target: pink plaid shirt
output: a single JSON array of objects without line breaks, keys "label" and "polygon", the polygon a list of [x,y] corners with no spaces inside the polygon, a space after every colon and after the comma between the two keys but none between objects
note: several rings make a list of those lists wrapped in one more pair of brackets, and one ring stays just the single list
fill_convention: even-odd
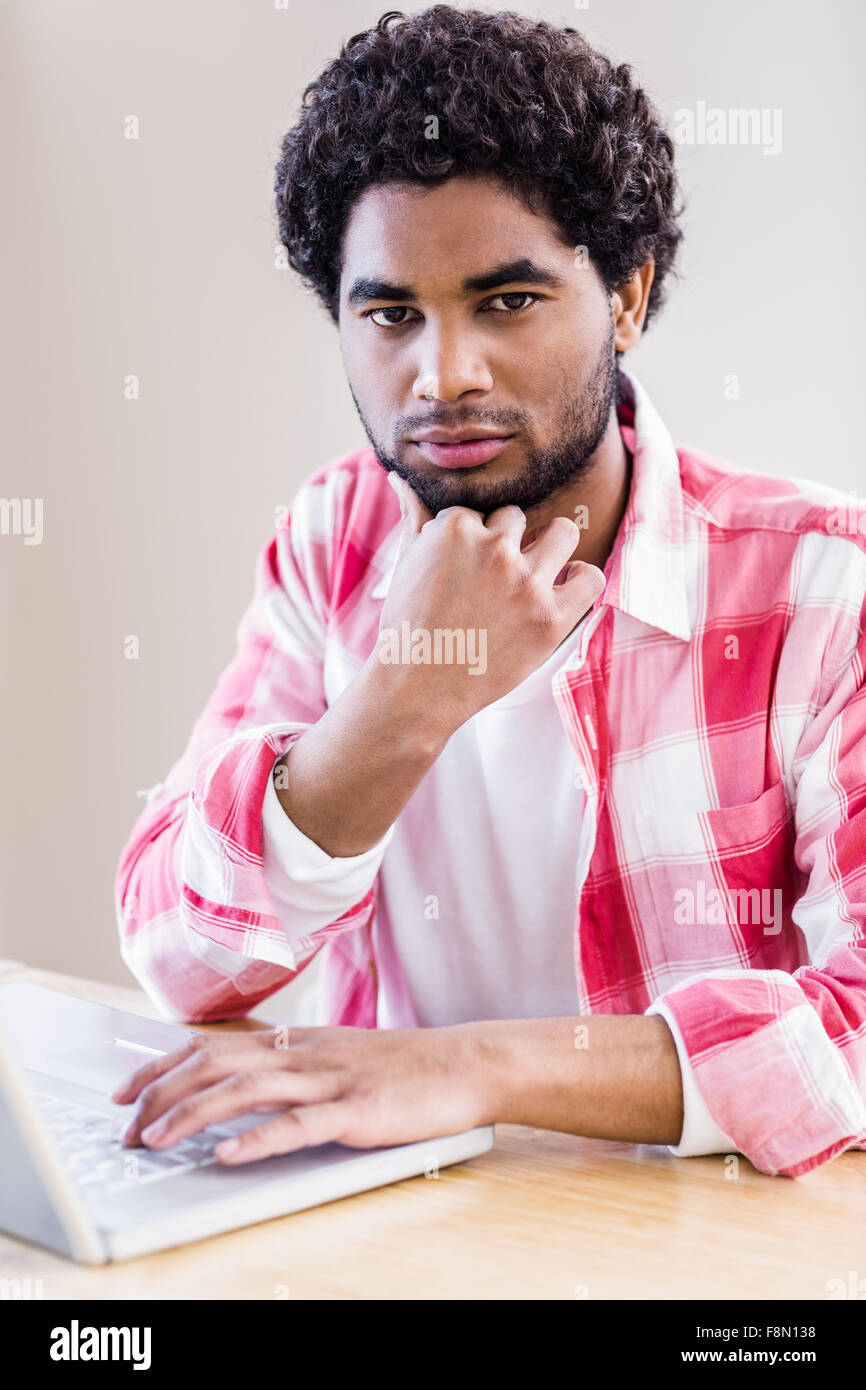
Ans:
[{"label": "pink plaid shirt", "polygon": [[[593,851],[578,875],[574,933],[577,990],[583,1013],[642,1014],[660,1005],[673,1014],[709,1115],[740,1151],[764,1172],[799,1176],[850,1147],[866,1147],[866,636],[866,519],[848,496],[806,481],[751,474],[673,442],[639,381],[622,372],[618,423],[634,459],[630,499],[605,570],[607,583],[554,690],[585,793]],[[290,944],[264,883],[262,805],[275,762],[325,710],[328,662],[361,664],[375,647],[381,607],[395,559],[399,507],[370,448],[333,461],[310,479],[260,557],[255,594],[238,630],[237,652],[193,730],[187,748],[140,816],[120,859],[115,888],[122,955],[149,995],[171,1016],[194,1022],[242,1016],[293,978],[321,950],[325,1016],[333,1023],[376,1026],[377,971],[372,930],[376,887],[334,922]]]}]

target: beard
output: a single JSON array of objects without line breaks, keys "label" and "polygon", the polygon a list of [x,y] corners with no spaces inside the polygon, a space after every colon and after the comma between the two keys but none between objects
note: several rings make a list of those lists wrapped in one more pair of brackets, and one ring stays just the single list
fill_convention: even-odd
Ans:
[{"label": "beard", "polygon": [[[490,480],[483,477],[483,465],[461,470],[438,470],[434,476],[418,472],[393,455],[375,437],[353,392],[353,397],[361,422],[382,468],[403,478],[433,515],[449,506],[462,506],[485,514],[505,505],[515,505],[527,512],[590,473],[594,457],[606,432],[615,403],[617,376],[613,323],[592,374],[576,398],[563,391],[560,397],[560,421],[554,441],[544,448],[529,447],[525,462],[514,476]],[[394,433],[400,436],[419,430],[440,427],[455,428],[476,425],[512,433],[526,428],[527,418],[521,411],[488,412],[473,410],[470,414],[450,411],[446,420],[441,416],[419,420],[401,416]]]}]

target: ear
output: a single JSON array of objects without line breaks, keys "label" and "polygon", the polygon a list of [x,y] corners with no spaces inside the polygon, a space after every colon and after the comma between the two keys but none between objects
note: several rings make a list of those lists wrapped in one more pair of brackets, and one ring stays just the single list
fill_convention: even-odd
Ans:
[{"label": "ear", "polygon": [[635,346],[639,339],[646,315],[650,291],[654,276],[654,263],[650,261],[635,271],[630,278],[615,290],[612,296],[612,308],[616,351],[626,351]]}]

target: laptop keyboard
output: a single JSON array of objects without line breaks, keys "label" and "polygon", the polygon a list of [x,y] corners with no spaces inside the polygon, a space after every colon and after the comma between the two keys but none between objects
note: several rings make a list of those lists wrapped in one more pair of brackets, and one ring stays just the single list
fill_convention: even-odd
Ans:
[{"label": "laptop keyboard", "polygon": [[138,1185],[165,1180],[219,1162],[212,1150],[222,1138],[231,1135],[233,1131],[210,1127],[166,1150],[157,1151],[144,1148],[131,1148],[121,1145],[121,1135],[130,1118],[119,1119],[94,1109],[36,1091],[35,1097],[54,1140],[83,1195],[102,1197],[132,1190]]}]

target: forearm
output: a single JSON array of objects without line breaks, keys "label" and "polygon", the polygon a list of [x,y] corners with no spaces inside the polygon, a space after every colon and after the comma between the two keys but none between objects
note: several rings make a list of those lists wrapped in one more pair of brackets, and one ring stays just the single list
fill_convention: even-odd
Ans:
[{"label": "forearm", "polygon": [[598,1015],[573,1018],[490,1021],[466,1026],[472,1033],[478,1078],[484,1094],[483,1106],[490,1122],[522,1124],[610,1140],[673,1145],[679,1143],[683,1124],[682,1084],[676,1046],[665,1021],[659,1017]]},{"label": "forearm", "polygon": [[275,786],[281,806],[300,831],[332,857],[354,857],[371,848],[384,836],[446,744],[451,730],[418,694],[416,674],[380,664],[373,655],[337,702],[293,746],[276,767]]}]

